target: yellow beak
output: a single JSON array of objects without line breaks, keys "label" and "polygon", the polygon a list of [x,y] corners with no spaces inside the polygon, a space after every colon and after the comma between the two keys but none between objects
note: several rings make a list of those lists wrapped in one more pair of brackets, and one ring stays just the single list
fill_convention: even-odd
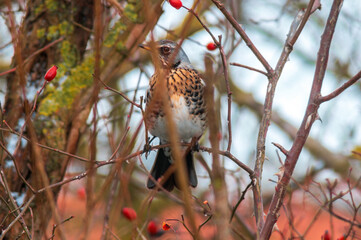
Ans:
[{"label": "yellow beak", "polygon": [[146,50],[150,51],[152,49],[147,45],[143,44],[139,44],[139,48],[140,47]]}]

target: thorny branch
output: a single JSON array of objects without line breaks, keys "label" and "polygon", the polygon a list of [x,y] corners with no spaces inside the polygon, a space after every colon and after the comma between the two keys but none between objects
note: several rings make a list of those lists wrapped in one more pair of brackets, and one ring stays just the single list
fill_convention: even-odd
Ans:
[{"label": "thorny branch", "polygon": [[342,0],[335,0],[332,6],[329,17],[327,21],[325,29],[321,39],[320,49],[318,55],[313,83],[306,112],[302,123],[298,131],[297,136],[285,160],[285,168],[283,174],[276,187],[276,190],[273,196],[269,212],[267,216],[265,224],[261,232],[260,239],[269,239],[274,225],[278,218],[278,213],[282,205],[283,200],[285,196],[286,189],[291,177],[301,151],[304,145],[312,126],[312,125],[317,118],[317,111],[320,105],[319,98],[324,76],[327,66],[329,51],[338,16],[341,10]]}]

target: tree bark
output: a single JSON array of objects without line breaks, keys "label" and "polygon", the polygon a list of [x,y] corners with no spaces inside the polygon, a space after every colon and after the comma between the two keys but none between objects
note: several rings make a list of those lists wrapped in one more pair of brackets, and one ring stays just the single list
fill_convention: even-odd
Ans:
[{"label": "tree bark", "polygon": [[[44,182],[44,178],[40,178],[42,170],[37,167],[36,163],[39,159],[39,155],[34,153],[36,141],[47,146],[74,154],[77,149],[79,140],[85,129],[87,119],[94,101],[92,97],[95,88],[99,88],[92,76],[94,65],[93,60],[90,56],[85,56],[86,48],[92,33],[94,18],[93,13],[94,5],[93,0],[71,1],[49,1],[36,0],[28,1],[25,15],[18,32],[18,38],[22,43],[18,49],[25,64],[23,64],[25,83],[21,84],[17,73],[8,74],[4,118],[11,128],[20,133],[25,119],[27,127],[24,132],[24,136],[29,137],[29,132],[35,133],[37,138],[30,137],[31,143],[22,143],[13,154],[22,174],[36,191],[54,183],[60,182],[64,177],[70,157],[57,152],[40,149],[41,158],[43,162],[42,166],[48,180]],[[147,2],[148,8],[138,7],[132,13],[137,19],[122,16],[122,23],[125,27],[111,46],[102,47],[102,59],[110,59],[101,70],[101,78],[108,80],[125,61],[130,53],[136,50],[139,43],[143,42],[146,36],[154,27],[162,12],[160,6],[162,1],[155,0]],[[31,206],[34,215],[34,234],[33,239],[42,239],[46,233],[46,229],[53,212],[52,204],[45,190],[37,194]],[[43,77],[47,69],[54,64],[59,65],[58,76],[66,79],[61,83],[55,79],[47,89],[39,97],[34,114],[28,119],[29,111],[33,105],[32,101],[43,83]],[[5,171],[12,192],[16,192],[20,195],[26,193],[25,201],[30,198],[33,194],[26,186],[13,167],[7,167]],[[22,231],[20,224],[15,224],[5,238],[14,240]],[[8,207],[0,203],[0,219],[4,219],[9,211]],[[51,188],[55,203],[60,187]],[[9,147],[10,137],[15,137],[4,131],[4,138]],[[23,216],[29,227],[31,220],[30,213]],[[5,228],[14,218],[8,216],[3,224]],[[143,18],[145,11],[152,16],[151,20]],[[8,156],[5,160],[6,166],[11,166],[11,160]],[[59,39],[59,43],[47,48],[48,44]],[[18,67],[20,63],[13,58],[13,67]],[[125,47],[120,50],[115,50],[116,43]],[[1,195],[6,201],[9,197],[1,190]],[[34,56],[32,53],[44,49]],[[104,41],[109,37],[104,33]],[[25,106],[29,100],[27,112]],[[138,6],[144,1],[137,1]],[[25,100],[23,92],[27,94]]]}]

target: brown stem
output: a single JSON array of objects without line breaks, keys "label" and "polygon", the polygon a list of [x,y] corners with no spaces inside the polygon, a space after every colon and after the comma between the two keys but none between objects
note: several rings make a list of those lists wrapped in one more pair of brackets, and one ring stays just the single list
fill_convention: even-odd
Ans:
[{"label": "brown stem", "polygon": [[[52,42],[48,44],[42,48],[38,50],[33,53],[23,61],[23,64],[25,64],[33,57],[37,55],[51,47],[56,44],[64,40],[64,37],[60,37],[59,39],[55,40]],[[0,76],[2,76],[8,74],[12,72],[15,72],[18,67],[14,67],[14,68],[8,70],[1,73],[0,72]]]},{"label": "brown stem", "polygon": [[[2,240],[4,239],[6,234],[12,227],[16,222],[20,220],[25,213],[32,202],[34,200],[35,196],[36,195],[32,195],[25,205],[23,207],[22,211],[20,212],[19,213],[13,221],[8,225],[6,229],[2,230],[2,234],[0,236],[0,240]],[[29,230],[26,231],[28,239],[31,239],[30,235]]]},{"label": "brown stem", "polygon": [[336,97],[344,91],[349,87],[358,81],[361,77],[361,71],[359,72],[345,83],[337,89],[335,90],[331,93],[325,96],[321,96],[320,95],[319,100],[322,104],[322,102],[328,101]]},{"label": "brown stem", "polygon": [[281,145],[277,143],[272,142],[273,145],[276,146],[286,157],[288,155],[288,151]]},{"label": "brown stem", "polygon": [[265,158],[265,145],[267,134],[271,120],[272,114],[272,109],[275,92],[277,84],[283,69],[292,50],[294,44],[298,38],[300,33],[303,29],[311,13],[311,10],[313,6],[314,0],[311,0],[305,13],[303,15],[303,11],[300,11],[296,17],[291,25],[283,50],[280,56],[274,71],[272,72],[268,71],[269,83],[268,81],[267,91],[264,104],[263,111],[257,142],[256,156],[256,160],[254,170],[256,179],[255,186],[253,189],[254,201],[254,208],[256,219],[258,232],[259,234],[264,225],[264,221],[263,202],[261,188],[261,184],[263,165]]},{"label": "brown stem", "polygon": [[88,174],[88,178],[86,180],[86,193],[87,197],[86,206],[86,212],[84,224],[84,238],[82,239],[87,239],[89,236],[90,225],[91,221],[94,211],[94,207],[95,203],[93,195],[93,191],[95,179],[95,175],[94,166],[96,162],[97,144],[96,146],[97,138],[97,111],[99,89],[99,81],[96,80],[100,78],[100,69],[101,51],[102,23],[102,5],[100,0],[94,0],[94,11],[95,15],[94,22],[94,41],[95,49],[94,53],[95,63],[94,61],[93,88],[91,100],[93,104],[93,115],[92,119],[93,127],[91,135],[89,148],[90,156],[90,161],[87,165],[90,170]]},{"label": "brown stem", "polygon": [[273,73],[273,69],[263,56],[258,50],[246,33],[243,29],[228,11],[225,9],[224,4],[217,0],[212,0],[212,1],[223,14],[232,25],[234,28],[240,35],[244,40],[246,44],[251,50],[262,64],[265,68],[269,74]]},{"label": "brown stem", "polygon": [[118,94],[121,96],[127,101],[133,105],[139,108],[141,108],[140,104],[138,104],[128,98],[125,94],[110,87],[103,81],[100,78],[100,77],[93,75],[95,79],[99,80],[104,86],[105,88],[106,89]]},{"label": "brown stem", "polygon": [[252,71],[254,71],[262,74],[266,76],[267,76],[269,75],[265,72],[261,70],[245,65],[237,63],[230,63],[230,65],[236,66],[248,69]]},{"label": "brown stem", "polygon": [[[39,146],[39,147],[52,151],[68,156],[77,159],[81,161],[88,162],[89,162],[89,160],[83,157],[79,156],[63,151],[59,149],[54,148],[38,143],[35,144]],[[9,124],[8,125],[6,121],[4,121],[5,125],[9,128],[8,129],[0,128],[0,131],[7,131],[13,134],[20,136],[20,133],[17,132],[11,128]],[[31,140],[25,136],[23,134],[22,138],[29,142],[31,142]]]},{"label": "brown stem", "polygon": [[14,156],[13,157],[13,153],[12,155],[3,144],[1,141],[0,144],[1,147],[13,161],[17,174],[19,175],[22,180],[31,191],[33,193],[37,192],[35,191],[37,190],[34,190],[32,186],[28,183],[21,173],[21,172],[18,165],[16,160]]},{"label": "brown stem", "polygon": [[317,113],[320,103],[318,100],[320,93],[327,65],[330,46],[335,28],[338,16],[341,10],[342,0],[334,0],[325,29],[321,39],[321,43],[318,55],[313,83],[306,112],[302,123],[298,131],[294,142],[285,161],[284,172],[276,187],[276,190],[273,196],[272,200],[265,224],[261,232],[260,239],[269,239],[272,232],[273,227],[277,220],[279,215],[279,211],[282,205],[283,200],[285,196],[287,186],[289,182],[301,151],[305,143],[311,129],[313,123],[317,117]]}]

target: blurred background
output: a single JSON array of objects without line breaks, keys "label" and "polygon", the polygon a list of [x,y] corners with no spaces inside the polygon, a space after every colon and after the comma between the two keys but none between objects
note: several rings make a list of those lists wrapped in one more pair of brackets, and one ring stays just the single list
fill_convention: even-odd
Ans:
[{"label": "blurred background", "polygon": [[[141,111],[127,102],[123,97],[93,82],[96,30],[93,24],[93,1],[10,1],[0,2],[0,101],[2,108],[2,116],[16,132],[20,132],[25,120],[24,113],[14,113],[16,98],[21,99],[21,81],[16,80],[15,72],[5,72],[16,66],[11,29],[16,28],[13,34],[20,36],[23,56],[24,68],[26,98],[32,103],[43,82],[43,77],[47,69],[55,64],[59,67],[57,76],[39,97],[36,110],[32,116],[39,142],[52,148],[51,153],[43,153],[46,171],[51,184],[70,179],[53,193],[57,201],[57,210],[61,219],[69,219],[62,224],[66,239],[193,239],[181,223],[184,212],[179,189],[170,196],[161,192],[150,192],[145,185],[147,176],[156,155],[155,151],[100,166],[93,172],[88,170],[91,163],[54,151],[59,149],[90,160],[103,161],[116,158],[122,159],[144,149],[145,137]],[[336,98],[322,104],[318,112],[321,120],[314,123],[308,140],[299,158],[277,227],[270,239],[321,239],[327,230],[335,240],[345,234],[350,239],[361,239],[360,226],[351,226],[350,221],[360,222],[361,193],[359,184],[361,152],[361,86],[358,82]],[[101,1],[102,7],[100,46],[100,78],[112,88],[122,92],[137,103],[142,101],[154,70],[149,53],[138,48],[138,44],[146,41],[164,39],[178,40],[185,28],[185,39],[182,45],[194,67],[201,73],[205,73],[205,59],[211,59],[216,82],[215,101],[220,121],[220,150],[226,150],[228,143],[227,116],[227,98],[221,58],[218,50],[207,50],[207,44],[213,40],[193,16],[189,25],[185,19],[189,14],[185,7],[177,10],[166,1],[109,1]],[[266,140],[266,158],[262,179],[262,191],[266,211],[275,189],[277,178],[284,157],[271,142],[281,144],[286,150],[291,147],[305,112],[312,83],[320,40],[333,1],[321,1],[322,8],[312,14],[296,44],[283,70],[276,89],[273,107],[273,117]],[[200,1],[195,11],[215,36],[221,35],[227,59],[232,97],[232,142],[231,153],[250,168],[254,168],[257,139],[268,80],[263,74],[229,64],[238,63],[265,71],[261,64],[212,1]],[[308,1],[292,0],[279,1],[265,0],[227,0],[222,3],[244,29],[254,44],[272,67],[276,66],[292,23],[299,11],[307,7]],[[344,1],[331,47],[327,70],[321,93],[327,95],[360,71],[361,5],[359,1]],[[206,166],[212,167],[211,153],[201,151],[195,154],[199,186],[191,191],[198,204],[212,212],[216,204]],[[250,189],[238,207],[231,227],[233,239],[254,239],[256,230],[253,209],[253,195]],[[225,175],[229,205],[233,208],[250,182],[248,174],[228,158],[220,156]],[[22,174],[35,186],[35,180],[29,143],[3,130],[1,138],[7,149],[20,163]],[[2,152],[2,167],[9,182],[13,197],[19,206],[29,200],[31,193],[16,174],[12,157]],[[203,239],[213,239],[217,230],[215,222],[211,219],[199,230]],[[138,215],[137,222],[130,221],[122,215],[122,207],[133,207]],[[208,220],[209,214],[195,208],[197,226]],[[51,238],[53,226],[40,223],[47,239]],[[159,233],[151,235],[147,227],[150,221],[155,221]],[[207,130],[200,141],[201,146],[211,147]],[[1,210],[6,212],[7,193],[3,187]],[[34,212],[48,199],[31,202]],[[182,0],[183,5],[190,9],[195,2],[191,0]],[[14,219],[8,215],[2,223],[3,229]],[[17,226],[11,236],[21,235],[21,224]],[[171,225],[171,230],[162,230],[163,221]],[[30,59],[31,54],[42,48],[46,49]],[[329,201],[330,196],[341,194],[338,200]],[[92,102],[92,95],[97,97],[95,108]],[[60,39],[54,46],[47,45]],[[156,139],[151,145],[159,144]],[[88,177],[81,176],[85,171]]]}]

